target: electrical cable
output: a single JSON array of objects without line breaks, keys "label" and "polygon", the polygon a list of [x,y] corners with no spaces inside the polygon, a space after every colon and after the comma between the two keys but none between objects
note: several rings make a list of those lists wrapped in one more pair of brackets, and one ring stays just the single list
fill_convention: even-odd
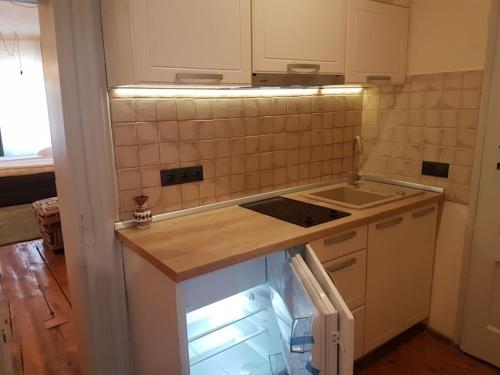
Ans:
[{"label": "electrical cable", "polygon": [[4,46],[5,50],[9,56],[14,56],[16,48],[16,42],[18,51],[19,53],[19,44],[18,37],[17,33],[13,34],[15,35],[15,37],[12,48],[12,52],[9,51],[6,40],[2,32],[0,30],[0,37]]},{"label": "electrical cable", "polygon": [[22,63],[20,50],[19,39],[16,32],[17,49],[18,55],[19,64],[20,74],[21,75],[23,75],[23,68]]},{"label": "electrical cable", "polygon": [[27,8],[37,8],[38,6],[38,4],[28,5],[22,4],[15,1],[9,0],[7,1],[13,5],[20,7]]},{"label": "electrical cable", "polygon": [[0,38],[2,41],[4,48],[8,55],[12,57],[15,56],[16,48],[17,46],[17,51],[19,63],[20,73],[22,76],[23,74],[22,60],[21,57],[20,48],[19,37],[17,33],[18,32],[14,33],[15,37],[12,48],[12,52],[10,51],[9,51],[6,40],[2,32],[0,30]]}]

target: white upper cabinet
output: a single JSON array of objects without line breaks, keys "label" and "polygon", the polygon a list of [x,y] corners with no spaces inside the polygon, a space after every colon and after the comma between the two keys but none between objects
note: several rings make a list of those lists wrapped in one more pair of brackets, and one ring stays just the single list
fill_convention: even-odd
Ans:
[{"label": "white upper cabinet", "polygon": [[251,0],[161,0],[102,0],[102,14],[108,78],[109,87],[128,85],[161,84],[208,84],[249,85],[251,78]]},{"label": "white upper cabinet", "polygon": [[369,0],[349,0],[347,16],[347,42],[346,83],[379,83],[383,82],[396,84],[403,83],[405,79],[407,54],[409,17],[409,9],[405,7],[386,4]]},{"label": "white upper cabinet", "polygon": [[343,74],[345,67],[346,7],[346,0],[253,0],[253,71],[257,73],[285,73],[289,72],[302,73],[337,74]]}]

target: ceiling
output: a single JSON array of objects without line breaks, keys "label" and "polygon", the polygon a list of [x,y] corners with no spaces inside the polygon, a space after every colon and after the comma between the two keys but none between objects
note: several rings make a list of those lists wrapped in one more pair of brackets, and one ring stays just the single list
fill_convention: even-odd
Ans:
[{"label": "ceiling", "polygon": [[40,35],[38,15],[38,9],[32,4],[22,2],[18,2],[16,5],[8,1],[4,1],[0,0],[0,30],[4,36],[8,37],[16,32],[21,37],[37,37]]}]

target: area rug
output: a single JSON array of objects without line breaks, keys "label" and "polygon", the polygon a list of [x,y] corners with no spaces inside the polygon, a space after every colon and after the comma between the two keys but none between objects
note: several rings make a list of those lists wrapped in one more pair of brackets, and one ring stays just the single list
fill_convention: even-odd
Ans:
[{"label": "area rug", "polygon": [[22,205],[0,208],[0,246],[3,245],[21,242],[41,237],[36,219],[33,215],[31,204]]}]

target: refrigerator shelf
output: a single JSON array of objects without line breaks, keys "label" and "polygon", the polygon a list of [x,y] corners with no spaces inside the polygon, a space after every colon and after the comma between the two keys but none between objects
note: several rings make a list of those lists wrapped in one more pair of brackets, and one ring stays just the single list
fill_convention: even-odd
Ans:
[{"label": "refrigerator shelf", "polygon": [[266,307],[254,300],[256,295],[262,287],[258,287],[243,293],[238,294],[212,304],[186,314],[188,343],[190,343],[221,329],[253,316],[265,310]]},{"label": "refrigerator shelf", "polygon": [[286,375],[287,371],[283,361],[277,360],[273,357],[281,356],[281,353],[275,354],[268,354],[273,351],[268,346],[269,342],[268,333],[266,333],[230,348],[228,350],[190,367],[190,375],[232,375],[236,374],[241,375]]},{"label": "refrigerator shelf", "polygon": [[249,340],[259,335],[266,333],[267,329],[253,322],[251,317],[227,326],[193,341],[188,344],[189,350],[189,359],[191,366],[195,365],[220,354]]}]

